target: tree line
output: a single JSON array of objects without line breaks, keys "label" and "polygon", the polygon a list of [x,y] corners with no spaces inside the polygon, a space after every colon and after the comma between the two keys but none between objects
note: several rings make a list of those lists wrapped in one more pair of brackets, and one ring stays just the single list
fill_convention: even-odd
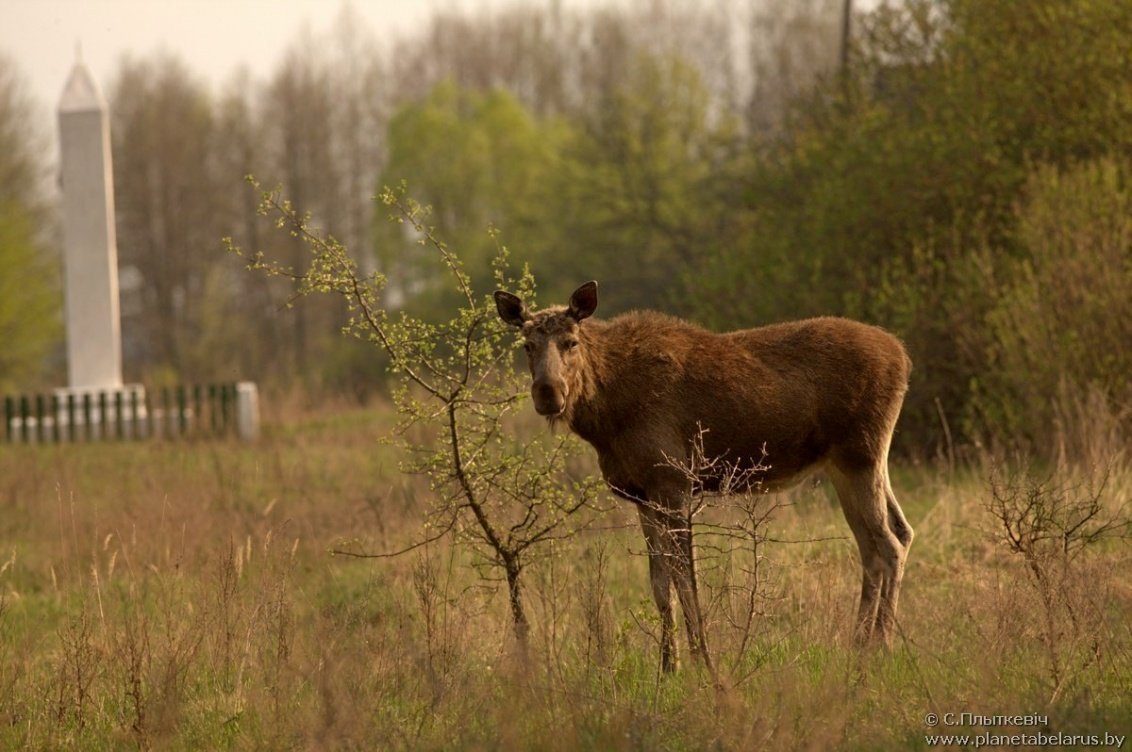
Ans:
[{"label": "tree line", "polygon": [[[243,377],[365,397],[381,383],[382,365],[369,350],[339,336],[343,311],[313,298],[292,307],[287,287],[245,272],[223,250],[222,237],[304,263],[301,246],[267,231],[244,175],[274,185],[369,268],[388,276],[387,304],[442,319],[451,308],[436,261],[371,199],[384,185],[407,184],[409,195],[432,207],[431,226],[462,257],[477,289],[490,285],[490,260],[501,242],[539,279],[540,304],[556,302],[586,278],[602,282],[604,315],[634,307],[658,307],[722,330],[808,315],[849,315],[886,326],[904,338],[917,365],[896,448],[926,455],[967,443],[996,441],[1086,453],[1098,421],[1118,432],[1132,421],[1128,341],[1132,341],[1129,176],[1132,73],[1124,62],[1132,30],[1132,6],[1120,1],[907,0],[856,13],[844,48],[839,0],[698,3],[658,0],[615,10],[517,6],[478,16],[441,13],[414,37],[377,40],[347,8],[326,35],[302,34],[266,79],[242,72],[216,93],[175,57],[124,60],[108,91],[112,115],[127,374],[145,382]],[[34,377],[4,365],[9,381]]]}]

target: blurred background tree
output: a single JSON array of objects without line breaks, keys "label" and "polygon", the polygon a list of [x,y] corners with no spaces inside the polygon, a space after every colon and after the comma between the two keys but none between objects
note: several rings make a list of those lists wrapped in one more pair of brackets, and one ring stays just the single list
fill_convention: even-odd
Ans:
[{"label": "blurred background tree", "polygon": [[[485,287],[493,277],[490,262],[496,253],[496,242],[488,233],[492,225],[503,229],[509,246],[525,249],[529,261],[544,254],[549,238],[547,221],[554,210],[552,187],[566,127],[553,120],[540,122],[510,93],[497,89],[485,91],[464,90],[450,80],[437,84],[421,102],[404,106],[394,116],[388,128],[388,160],[379,182],[390,185],[410,180],[413,196],[433,209],[430,219],[440,238],[461,251],[476,290]],[[455,301],[445,291],[442,262],[417,243],[417,239],[402,226],[381,221],[376,234],[376,257],[402,301],[414,301],[417,309],[448,310]]]},{"label": "blurred background tree", "polygon": [[207,376],[208,353],[196,352],[208,314],[206,305],[217,302],[213,271],[223,251],[214,239],[221,230],[223,195],[218,184],[214,109],[207,88],[178,60],[162,55],[148,60],[125,60],[111,89],[113,154],[119,257],[123,270],[123,337],[129,348],[127,359],[141,366],[148,380],[172,378],[171,374],[194,380]]},{"label": "blurred background tree", "polygon": [[[410,194],[433,206],[437,232],[460,252],[476,285],[488,285],[493,224],[517,259],[534,270],[547,304],[588,278],[604,282],[604,315],[633,307],[659,307],[722,330],[818,314],[848,315],[889,327],[905,339],[917,364],[896,450],[930,457],[952,439],[1052,445],[1051,426],[1065,435],[1079,395],[1126,431],[1132,418],[1114,336],[1122,334],[1130,252],[1124,218],[1131,153],[1132,73],[1125,61],[1132,30],[1132,5],[1119,0],[1065,3],[1054,0],[902,0],[854,14],[848,48],[843,50],[841,0],[782,3],[774,0],[642,0],[617,7],[509,6],[476,15],[441,11],[420,33],[395,41],[375,40],[347,7],[326,34],[303,33],[265,79],[238,73],[220,95],[207,90],[179,61],[160,56],[123,62],[112,92],[123,277],[135,280],[125,326],[134,377],[199,380],[240,374],[313,395],[347,394],[364,400],[380,382],[381,365],[337,335],[343,313],[329,300],[288,309],[289,291],[223,258],[219,237],[306,263],[289,239],[263,232],[240,178],[248,172],[284,189],[320,228],[346,244],[363,268],[389,275],[391,300],[425,318],[446,321],[451,308],[413,234],[390,228],[371,197],[383,186],[407,182]],[[15,231],[45,242],[49,216],[8,208],[31,226]],[[1035,395],[1054,393],[1062,403],[1035,409]]]},{"label": "blurred background tree", "polygon": [[[916,366],[902,426],[914,446],[930,453],[944,439],[940,416],[970,440],[992,438],[1048,443],[1051,424],[1024,400],[988,412],[974,398],[1003,365],[1001,349],[1024,344],[987,346],[989,333],[1000,328],[1002,294],[1012,288],[1037,237],[1025,232],[1018,207],[1052,176],[1106,155],[1126,166],[1129,154],[1132,72],[1120,61],[1132,35],[1132,7],[1115,0],[1075,4],[912,0],[860,16],[845,78],[825,77],[792,105],[783,129],[771,143],[760,146],[749,181],[747,230],[691,276],[699,284],[693,312],[720,327],[806,314],[839,313],[886,325],[906,339]],[[1128,241],[1113,240],[1105,259],[1084,260],[1076,243],[1076,262],[1093,267],[1088,275],[1103,278],[1131,264]],[[1117,211],[1120,178],[1083,185],[1101,211]],[[1078,223],[1066,215],[1050,221],[1066,234],[1102,220],[1095,214]],[[1128,426],[1128,406],[1110,388],[1105,401]],[[1051,368],[1065,370],[1067,351],[1045,347]],[[1109,169],[1125,176],[1126,168],[1110,165]],[[1087,315],[1073,307],[1066,316]]]},{"label": "blurred background tree", "polygon": [[37,157],[43,151],[42,134],[36,134],[30,127],[33,106],[24,90],[18,69],[10,58],[0,55],[0,391],[15,391],[33,385],[46,376],[60,376],[57,354],[62,334],[58,258],[51,252],[53,227],[43,193],[44,167]]}]

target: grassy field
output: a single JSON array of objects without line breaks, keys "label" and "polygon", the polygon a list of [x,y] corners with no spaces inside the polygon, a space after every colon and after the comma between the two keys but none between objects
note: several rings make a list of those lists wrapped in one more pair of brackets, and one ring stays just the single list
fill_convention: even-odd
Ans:
[{"label": "grassy field", "polygon": [[[518,651],[510,627],[506,588],[474,553],[441,541],[396,558],[358,559],[330,554],[341,545],[374,552],[396,550],[418,539],[428,483],[399,475],[393,450],[378,441],[393,419],[379,408],[322,412],[270,425],[259,443],[159,443],[0,448],[0,748],[55,749],[719,749],[927,749],[932,733],[977,734],[1039,734],[1127,735],[1132,732],[1132,558],[1126,527],[1088,538],[1106,514],[1126,514],[1132,478],[1117,468],[1104,486],[1059,475],[1044,486],[1008,474],[992,489],[984,461],[950,471],[937,466],[894,466],[894,486],[917,533],[906,575],[899,639],[892,652],[857,653],[848,641],[860,581],[856,548],[825,484],[811,483],[781,499],[756,550],[720,555],[727,536],[703,534],[699,555],[719,680],[688,664],[675,676],[660,676],[643,544],[632,508],[617,504],[576,537],[556,544],[525,575],[532,627],[528,652]],[[1097,515],[1071,530],[1082,499],[1098,501]],[[1029,716],[1010,723],[960,716]],[[1054,529],[1062,537],[1054,545],[1033,532]],[[1019,534],[1012,552],[1004,525]]]}]

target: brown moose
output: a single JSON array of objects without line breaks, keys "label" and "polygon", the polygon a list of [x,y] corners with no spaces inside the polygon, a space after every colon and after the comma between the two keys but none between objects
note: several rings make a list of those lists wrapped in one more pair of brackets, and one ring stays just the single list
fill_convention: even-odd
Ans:
[{"label": "brown moose", "polygon": [[[723,457],[733,466],[768,464],[754,479],[766,490],[782,489],[818,467],[827,470],[859,548],[864,574],[854,638],[860,643],[892,641],[900,586],[913,534],[890,487],[887,462],[889,445],[907,387],[911,363],[900,340],[879,328],[844,319],[825,317],[719,334],[658,312],[631,312],[606,321],[591,318],[597,306],[597,283],[590,281],[573,292],[568,305],[530,312],[516,295],[497,290],[495,300],[500,318],[521,330],[529,360],[534,408],[553,423],[563,423],[596,448],[601,474],[616,494],[636,503],[647,544],[651,584],[662,625],[661,660],[664,670],[675,669],[676,653],[671,592],[674,585],[684,614],[691,653],[711,666],[696,588],[691,530],[685,512],[690,499],[689,479],[670,460],[690,460],[694,442],[701,436],[703,458]],[[719,479],[699,478],[706,488]]]}]

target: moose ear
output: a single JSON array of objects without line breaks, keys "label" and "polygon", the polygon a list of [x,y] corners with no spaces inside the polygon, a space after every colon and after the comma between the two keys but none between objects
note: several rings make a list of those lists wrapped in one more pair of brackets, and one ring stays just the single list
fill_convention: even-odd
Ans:
[{"label": "moose ear", "polygon": [[580,286],[571,296],[569,303],[569,313],[575,320],[580,321],[591,316],[596,310],[598,301],[597,296],[597,281],[589,281]]},{"label": "moose ear", "polygon": [[514,294],[498,289],[494,294],[497,311],[503,321],[515,327],[521,327],[530,317],[521,299]]}]

